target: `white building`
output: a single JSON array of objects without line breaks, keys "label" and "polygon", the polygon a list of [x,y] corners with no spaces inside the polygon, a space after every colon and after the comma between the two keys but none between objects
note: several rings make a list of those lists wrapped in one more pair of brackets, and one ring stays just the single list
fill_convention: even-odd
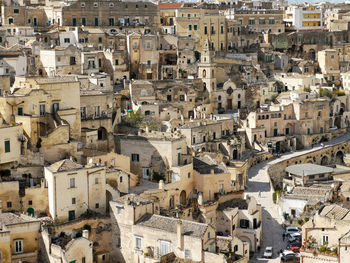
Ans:
[{"label": "white building", "polygon": [[289,6],[285,12],[284,19],[285,24],[286,22],[286,29],[295,30],[299,31],[300,30],[315,30],[324,28],[324,23],[323,10],[312,6],[297,6],[293,5]]},{"label": "white building", "polygon": [[47,179],[49,200],[49,210],[52,218],[62,220],[73,220],[89,210],[90,210],[103,214],[106,212],[106,168],[101,166],[85,167],[68,159],[66,159],[55,163],[48,167],[45,167],[45,179]]}]

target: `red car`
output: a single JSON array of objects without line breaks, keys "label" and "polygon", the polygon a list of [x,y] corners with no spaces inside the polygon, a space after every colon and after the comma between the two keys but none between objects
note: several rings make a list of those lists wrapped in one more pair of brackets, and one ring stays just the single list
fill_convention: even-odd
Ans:
[{"label": "red car", "polygon": [[299,242],[293,242],[289,244],[287,248],[289,250],[291,250],[295,253],[299,253],[300,251],[301,243]]}]

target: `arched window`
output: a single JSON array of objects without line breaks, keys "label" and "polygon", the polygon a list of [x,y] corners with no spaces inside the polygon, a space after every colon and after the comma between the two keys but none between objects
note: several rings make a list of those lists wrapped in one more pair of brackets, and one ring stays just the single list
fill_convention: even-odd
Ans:
[{"label": "arched window", "polygon": [[221,101],[221,95],[219,95],[218,98],[219,101]]},{"label": "arched window", "polygon": [[238,99],[242,98],[241,97],[241,94],[238,94]]},{"label": "arched window", "polygon": [[206,76],[206,70],[204,69],[202,73],[202,77],[205,78]]},{"label": "arched window", "polygon": [[214,69],[212,69],[212,78],[216,77],[214,75]]}]

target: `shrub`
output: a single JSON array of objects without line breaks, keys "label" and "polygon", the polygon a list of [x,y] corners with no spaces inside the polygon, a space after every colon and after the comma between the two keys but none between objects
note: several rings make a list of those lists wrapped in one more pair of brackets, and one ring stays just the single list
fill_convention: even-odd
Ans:
[{"label": "shrub", "polygon": [[274,192],[273,195],[273,201],[276,205],[277,199],[277,192]]},{"label": "shrub", "polygon": [[309,218],[307,217],[305,217],[304,221],[307,222],[309,221]]},{"label": "shrub", "polygon": [[298,221],[297,221],[299,225],[302,225],[304,221],[302,219],[298,219]]}]

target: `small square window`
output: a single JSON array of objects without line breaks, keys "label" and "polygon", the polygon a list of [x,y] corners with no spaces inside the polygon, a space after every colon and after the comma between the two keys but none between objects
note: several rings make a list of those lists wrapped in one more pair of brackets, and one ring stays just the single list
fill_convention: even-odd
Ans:
[{"label": "small square window", "polygon": [[14,9],[14,13],[17,14],[19,14],[19,9]]},{"label": "small square window", "polygon": [[32,205],[32,200],[29,200],[28,203],[28,205]]},{"label": "small square window", "polygon": [[7,202],[7,208],[12,208],[12,202]]},{"label": "small square window", "polygon": [[99,183],[99,179],[97,178],[95,178],[95,184],[98,184]]},{"label": "small square window", "polygon": [[95,208],[99,208],[99,203],[96,203],[95,206]]},{"label": "small square window", "polygon": [[72,198],[72,204],[76,204],[76,198]]}]

